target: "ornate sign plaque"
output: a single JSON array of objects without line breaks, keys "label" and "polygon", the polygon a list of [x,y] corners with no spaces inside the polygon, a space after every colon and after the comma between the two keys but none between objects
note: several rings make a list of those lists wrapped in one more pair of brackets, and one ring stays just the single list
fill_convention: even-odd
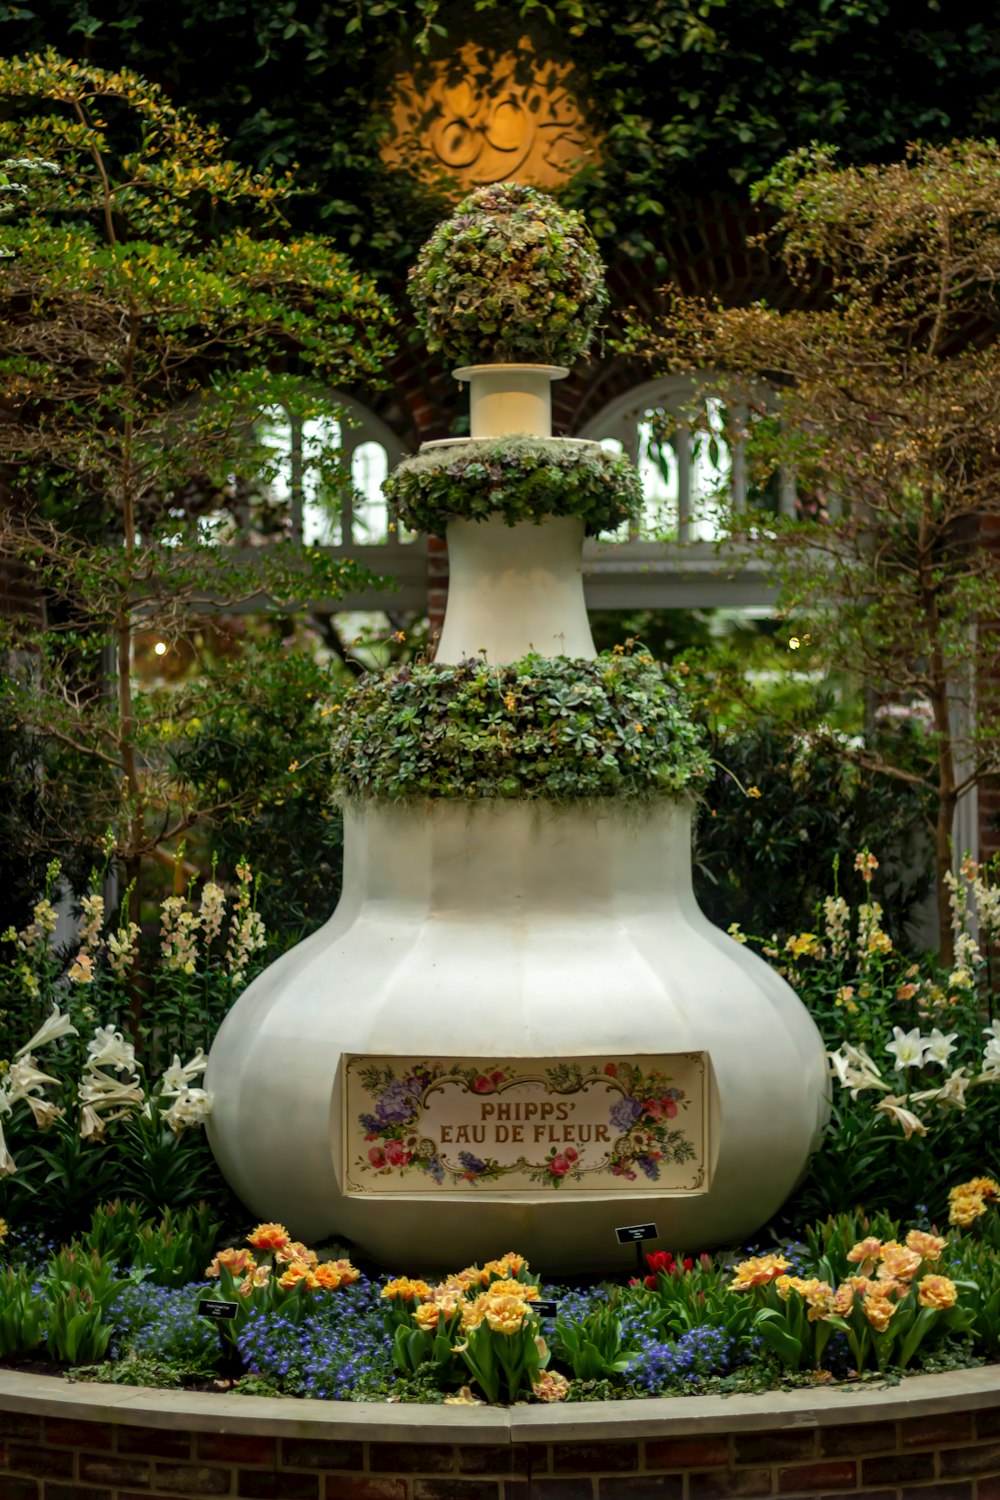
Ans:
[{"label": "ornate sign plaque", "polygon": [[495,53],[470,41],[447,62],[425,64],[416,78],[411,72],[397,76],[388,132],[381,149],[384,162],[413,172],[452,175],[464,191],[485,184],[514,180],[545,188],[560,187],[584,161],[597,158],[597,141],[569,85],[572,70],[568,63],[538,58],[526,38],[512,52]]},{"label": "ornate sign plaque", "polygon": [[405,1194],[467,1189],[477,1194],[546,1189],[601,1193],[700,1193],[708,1190],[707,1054],[687,1053],[677,1055],[560,1059],[418,1058],[348,1055],[343,1062],[345,1188],[348,1194]]}]

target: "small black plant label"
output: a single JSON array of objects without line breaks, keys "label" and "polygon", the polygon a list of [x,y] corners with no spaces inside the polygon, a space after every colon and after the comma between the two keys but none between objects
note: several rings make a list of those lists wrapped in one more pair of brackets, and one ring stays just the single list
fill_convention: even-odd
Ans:
[{"label": "small black plant label", "polygon": [[644,1224],[620,1227],[615,1230],[617,1239],[620,1244],[630,1244],[659,1238],[656,1224]]},{"label": "small black plant label", "polygon": [[226,1300],[205,1299],[198,1306],[198,1315],[216,1321],[227,1321],[237,1317],[239,1309],[237,1304]]},{"label": "small black plant label", "polygon": [[558,1301],[553,1299],[538,1299],[530,1302],[530,1308],[540,1317],[549,1318],[558,1316],[559,1306]]}]

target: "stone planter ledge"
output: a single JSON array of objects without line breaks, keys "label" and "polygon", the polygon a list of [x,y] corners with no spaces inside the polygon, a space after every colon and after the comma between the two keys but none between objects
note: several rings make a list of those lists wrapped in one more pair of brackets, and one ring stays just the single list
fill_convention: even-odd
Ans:
[{"label": "stone planter ledge", "polygon": [[5,1413],[116,1425],[213,1433],[250,1431],[258,1435],[462,1445],[617,1441],[646,1438],[763,1431],[787,1432],[854,1424],[921,1420],[1000,1407],[1000,1365],[905,1378],[898,1385],[854,1384],[752,1395],[704,1396],[507,1407],[469,1407],[242,1396],[99,1384],[0,1370],[0,1427]]}]

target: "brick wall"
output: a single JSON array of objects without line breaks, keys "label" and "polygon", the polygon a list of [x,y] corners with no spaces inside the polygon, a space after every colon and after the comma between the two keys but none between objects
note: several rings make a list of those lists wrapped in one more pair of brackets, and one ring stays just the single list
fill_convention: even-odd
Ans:
[{"label": "brick wall", "polygon": [[[872,1500],[1000,1500],[1000,1407],[831,1426],[607,1441],[575,1441],[454,1444],[354,1440],[346,1423],[336,1439],[254,1435],[252,1408],[248,1402],[246,1432],[190,1432],[173,1427],[147,1427],[0,1411],[0,1500],[154,1500],[222,1496],[244,1500],[749,1500],[844,1497]],[[855,1391],[841,1396],[845,1404],[864,1401]],[[588,1407],[575,1408],[586,1427]]]}]

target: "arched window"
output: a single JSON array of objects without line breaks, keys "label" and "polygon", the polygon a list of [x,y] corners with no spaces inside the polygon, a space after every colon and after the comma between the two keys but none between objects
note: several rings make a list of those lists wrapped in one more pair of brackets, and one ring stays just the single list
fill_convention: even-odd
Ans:
[{"label": "arched window", "polygon": [[329,413],[318,412],[304,418],[279,407],[271,408],[263,415],[260,435],[271,454],[262,484],[267,502],[274,511],[284,511],[286,535],[307,545],[344,546],[401,542],[399,532],[391,528],[382,486],[390,470],[407,452],[389,426],[353,399],[331,391]]},{"label": "arched window", "polygon": [[747,449],[757,423],[778,420],[764,409],[751,412],[735,403],[728,409],[720,397],[700,393],[694,376],[673,376],[641,384],[609,403],[580,429],[578,436],[598,440],[628,454],[640,469],[646,501],[642,517],[628,530],[630,539],[680,542],[715,541],[725,535],[728,510],[745,511],[749,503],[789,517],[796,513],[795,477],[791,470],[782,467],[764,492],[757,492],[748,476]]}]

